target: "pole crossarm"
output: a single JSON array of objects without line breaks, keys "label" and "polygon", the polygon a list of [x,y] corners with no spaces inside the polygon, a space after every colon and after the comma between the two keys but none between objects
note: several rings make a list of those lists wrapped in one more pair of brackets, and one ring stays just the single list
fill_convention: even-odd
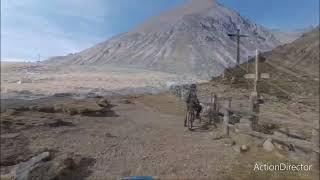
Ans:
[{"label": "pole crossarm", "polygon": [[231,37],[237,37],[237,57],[236,62],[237,60],[237,65],[239,65],[240,61],[240,38],[243,37],[248,37],[248,35],[244,35],[240,34],[240,29],[237,29],[237,33],[235,34],[228,33],[227,35]]},{"label": "pole crossarm", "polygon": [[226,34],[231,37],[237,36],[242,37],[249,37],[249,35],[244,35],[238,34],[240,35],[236,34],[228,34],[230,33]]},{"label": "pole crossarm", "polygon": [[250,74],[251,73],[247,74],[246,75],[245,73],[244,78],[249,79],[253,79],[254,81],[254,92],[257,92],[258,94],[258,83],[260,79],[268,79],[270,78],[270,74],[268,73],[260,73],[259,70],[259,62],[262,58],[264,60],[265,58],[261,56],[260,57],[260,53],[257,49],[256,51],[255,66],[255,72]]}]

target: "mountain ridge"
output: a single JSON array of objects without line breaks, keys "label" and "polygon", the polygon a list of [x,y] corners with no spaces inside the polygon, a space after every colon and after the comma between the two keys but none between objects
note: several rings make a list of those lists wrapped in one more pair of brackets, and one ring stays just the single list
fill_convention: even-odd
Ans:
[{"label": "mountain ridge", "polygon": [[[265,61],[259,64],[260,73],[269,73],[271,78],[269,79],[261,79],[260,88],[261,92],[287,98],[291,98],[308,97],[315,100],[319,95],[319,50],[319,33],[320,31],[319,26],[305,33],[298,39],[290,43],[279,46],[271,51],[261,54],[265,57]],[[228,69],[225,77],[220,76],[212,80],[220,82],[223,78],[227,82],[233,78],[231,77],[238,77],[236,82],[234,82],[234,86],[238,86],[246,88],[251,81],[244,78],[244,75],[248,73],[254,73],[255,65],[255,60],[254,58],[238,66]]]},{"label": "mountain ridge", "polygon": [[236,40],[226,35],[229,33],[235,33],[238,28],[241,29],[241,33],[247,34],[251,38],[241,38],[241,63],[247,60],[247,56],[252,54],[256,48],[262,51],[267,51],[281,44],[267,29],[253,22],[234,11],[223,6],[215,1],[207,0],[192,0],[185,4],[172,9],[148,20],[130,31],[114,37],[81,52],[60,58],[53,58],[50,62],[58,62],[52,60],[59,60],[59,63],[64,65],[97,65],[99,66],[113,64],[111,65],[134,67],[180,74],[191,74],[208,79],[221,73],[224,69],[235,65],[236,49]]}]

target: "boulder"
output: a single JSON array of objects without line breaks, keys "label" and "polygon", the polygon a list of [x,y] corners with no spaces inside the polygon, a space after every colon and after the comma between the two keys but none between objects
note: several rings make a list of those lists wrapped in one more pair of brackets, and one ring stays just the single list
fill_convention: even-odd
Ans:
[{"label": "boulder", "polygon": [[10,116],[17,115],[20,113],[16,110],[14,109],[7,109],[5,112],[6,114]]},{"label": "boulder", "polygon": [[249,150],[249,147],[246,145],[241,145],[240,150],[242,151],[240,152],[245,152]]},{"label": "boulder", "polygon": [[270,152],[274,150],[275,148],[274,144],[272,143],[272,139],[270,138],[268,138],[263,144],[264,151],[265,150],[268,152]]},{"label": "boulder", "polygon": [[10,173],[3,175],[1,175],[1,180],[4,179],[21,180],[25,180],[30,179],[29,174],[43,161],[45,161],[49,159],[50,157],[50,153],[48,152],[44,152],[34,157],[33,157],[27,161],[23,162],[20,163],[14,166]]},{"label": "boulder", "polygon": [[107,99],[104,98],[100,98],[97,102],[97,103],[100,107],[109,108],[111,104],[109,103]]},{"label": "boulder", "polygon": [[44,107],[39,107],[39,112],[50,113],[55,113],[56,112],[54,107],[50,106],[42,106]]},{"label": "boulder", "polygon": [[240,145],[242,146],[238,145],[234,145],[233,147],[232,145],[232,149],[236,152],[238,153],[247,152],[249,149],[250,148],[246,145]]},{"label": "boulder", "polygon": [[[237,143],[235,141],[230,138],[228,138],[224,140],[224,145],[227,146],[233,146]],[[223,135],[221,135],[219,136],[223,138]]]},{"label": "boulder", "polygon": [[[30,173],[28,177],[29,179],[38,180],[42,180],[63,179],[82,179],[83,177],[84,169],[81,169],[81,165],[85,160],[86,159],[81,156],[73,153],[67,153],[69,154],[65,154],[58,156],[50,161],[44,162],[40,164],[31,172]],[[85,164],[89,166],[91,164]]]},{"label": "boulder", "polygon": [[36,105],[32,105],[34,106],[29,106],[29,110],[32,111],[39,111],[40,109],[40,107]]}]

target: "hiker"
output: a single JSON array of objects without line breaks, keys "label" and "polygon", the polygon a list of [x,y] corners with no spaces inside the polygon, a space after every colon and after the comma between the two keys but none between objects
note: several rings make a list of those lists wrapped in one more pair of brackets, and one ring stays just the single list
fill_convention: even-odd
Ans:
[{"label": "hiker", "polygon": [[[188,110],[192,109],[196,111],[196,118],[199,119],[200,119],[200,114],[202,110],[202,106],[201,106],[196,94],[197,88],[196,84],[192,84],[190,87],[190,89],[187,96],[186,100],[187,108]],[[186,118],[184,124],[186,128],[187,125],[187,120]]]}]

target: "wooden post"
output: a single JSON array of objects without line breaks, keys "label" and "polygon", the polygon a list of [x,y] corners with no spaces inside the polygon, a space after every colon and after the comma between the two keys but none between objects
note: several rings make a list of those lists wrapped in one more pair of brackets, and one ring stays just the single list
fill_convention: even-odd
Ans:
[{"label": "wooden post", "polygon": [[213,97],[213,93],[211,93],[210,97],[210,101],[209,116],[209,124],[212,124],[213,120],[213,115],[214,117],[213,112],[213,101],[214,101]]},{"label": "wooden post", "polygon": [[217,110],[218,105],[218,101],[217,96],[216,94],[213,94],[213,110],[216,114],[217,112],[218,108]]},{"label": "wooden post", "polygon": [[259,97],[259,87],[258,85],[260,78],[263,79],[269,79],[270,77],[271,76],[267,73],[260,73],[259,70],[259,61],[265,59],[262,57],[260,57],[260,54],[258,50],[256,50],[255,65],[255,70],[254,74],[246,74],[245,77],[247,79],[253,79],[254,81],[254,86],[253,91],[250,95],[249,105],[249,109],[251,113],[250,117],[251,123],[251,129],[255,131],[259,130],[258,129],[258,125],[260,106],[258,101]]},{"label": "wooden post", "polygon": [[260,51],[256,50],[255,65],[255,72],[254,87],[254,92],[258,93],[256,94],[259,95],[258,90],[259,73],[259,52]]},{"label": "wooden post", "polygon": [[223,122],[224,130],[224,134],[225,136],[229,136],[229,124],[230,116],[231,102],[231,98],[227,98],[224,103],[224,115]]},{"label": "wooden post", "polygon": [[319,120],[315,118],[313,122],[312,137],[312,142],[314,145],[314,149],[317,151],[319,151],[320,144],[319,139],[320,134],[319,131],[320,131],[319,128]]},{"label": "wooden post", "polygon": [[258,94],[256,92],[252,92],[250,96],[250,104],[249,106],[251,114],[250,116],[251,126],[251,130],[256,131],[258,130],[258,125],[259,117],[258,112],[259,114],[260,109],[258,101]]},{"label": "wooden post", "polygon": [[237,65],[239,65],[240,61],[240,29],[237,29],[237,57],[236,62],[237,60]]},{"label": "wooden post", "polygon": [[211,123],[215,124],[215,122],[218,116],[217,109],[217,96],[213,93],[211,93],[210,99],[210,103],[209,118],[210,124],[213,124]]}]

